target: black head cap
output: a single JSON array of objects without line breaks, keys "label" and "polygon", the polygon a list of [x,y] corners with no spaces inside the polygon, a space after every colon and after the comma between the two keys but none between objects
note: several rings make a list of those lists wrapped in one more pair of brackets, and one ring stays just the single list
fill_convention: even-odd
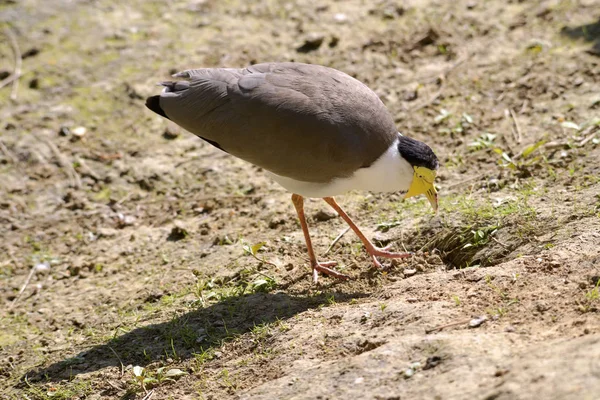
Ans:
[{"label": "black head cap", "polygon": [[401,156],[409,162],[414,167],[424,167],[433,171],[437,170],[439,166],[439,162],[437,157],[429,146],[422,142],[405,136],[399,136],[398,150]]}]

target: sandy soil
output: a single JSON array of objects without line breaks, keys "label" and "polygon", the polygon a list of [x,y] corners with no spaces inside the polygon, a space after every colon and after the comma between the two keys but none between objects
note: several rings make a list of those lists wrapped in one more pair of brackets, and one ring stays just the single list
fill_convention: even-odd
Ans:
[{"label": "sandy soil", "polygon": [[[0,79],[10,79],[17,65],[14,53],[18,46],[22,77],[0,88],[0,399],[149,399],[198,399],[597,399],[600,392],[600,42],[599,1],[592,0],[504,1],[212,1],[58,1],[0,1]],[[203,66],[244,66],[257,62],[292,60],[338,67],[365,82],[378,93],[394,115],[400,131],[430,144],[443,161],[438,182],[442,208],[436,217],[424,198],[404,201],[396,194],[349,193],[338,200],[375,241],[416,252],[411,260],[392,263],[389,272],[374,271],[358,240],[349,232],[326,254],[356,279],[341,283],[324,277],[318,287],[311,283],[304,241],[288,194],[261,171],[216,149],[144,109],[144,98],[158,91],[156,84],[178,70]],[[346,225],[318,199],[307,203],[311,229],[318,253],[322,256]]]}]

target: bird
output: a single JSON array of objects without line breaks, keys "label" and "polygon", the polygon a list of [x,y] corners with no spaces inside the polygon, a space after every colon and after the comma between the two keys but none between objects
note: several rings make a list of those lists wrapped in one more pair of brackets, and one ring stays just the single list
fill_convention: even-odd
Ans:
[{"label": "bird", "polygon": [[389,246],[377,248],[333,198],[353,189],[374,192],[398,192],[405,198],[424,194],[436,213],[438,208],[438,195],[434,183],[440,163],[429,145],[399,133],[391,114],[377,94],[362,82],[339,70],[321,65],[292,62],[257,63],[245,68],[202,68],[185,70],[171,76],[176,79],[159,83],[163,88],[161,92],[146,99],[146,107],[223,151],[262,168],[273,180],[292,193],[291,199],[302,229],[312,269],[312,279],[316,284],[320,273],[343,281],[352,278],[332,268],[338,263],[331,261],[319,261],[315,255],[304,211],[304,198],[321,198],[334,209],[356,234],[371,257],[375,268],[384,268],[378,258],[404,258],[412,256],[409,252],[392,253]]}]

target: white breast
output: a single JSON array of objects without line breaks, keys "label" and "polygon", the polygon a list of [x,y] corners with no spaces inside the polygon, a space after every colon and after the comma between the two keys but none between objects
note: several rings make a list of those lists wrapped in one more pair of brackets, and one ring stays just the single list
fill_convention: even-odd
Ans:
[{"label": "white breast", "polygon": [[306,197],[320,198],[339,195],[352,190],[362,190],[376,192],[407,192],[413,179],[413,168],[399,153],[397,147],[398,143],[397,139],[381,157],[374,162],[371,166],[357,170],[352,176],[344,178],[338,178],[326,183],[304,182],[281,176],[269,172],[272,178],[290,192]]}]

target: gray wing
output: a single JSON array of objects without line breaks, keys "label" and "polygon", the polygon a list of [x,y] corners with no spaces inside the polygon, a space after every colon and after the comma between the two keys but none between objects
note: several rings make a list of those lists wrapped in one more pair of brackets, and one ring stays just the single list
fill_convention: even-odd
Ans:
[{"label": "gray wing", "polygon": [[339,71],[321,66],[296,63],[269,63],[256,65],[243,69],[200,69],[184,71],[174,76],[187,80],[164,83],[165,89],[158,99],[160,111],[150,107],[189,131],[231,154],[282,176],[309,182],[326,182],[338,177],[349,176],[354,170],[371,165],[391,144],[398,135],[391,115],[375,93],[359,81]]}]

